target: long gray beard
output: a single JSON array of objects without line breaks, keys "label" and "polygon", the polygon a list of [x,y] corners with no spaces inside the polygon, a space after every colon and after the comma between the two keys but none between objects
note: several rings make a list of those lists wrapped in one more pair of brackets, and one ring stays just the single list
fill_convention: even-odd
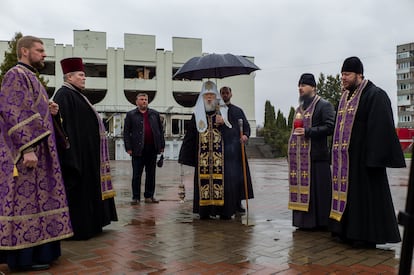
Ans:
[{"label": "long gray beard", "polygon": [[204,103],[205,111],[207,112],[211,112],[216,110],[216,103],[212,102],[213,103],[209,104],[205,101]]}]

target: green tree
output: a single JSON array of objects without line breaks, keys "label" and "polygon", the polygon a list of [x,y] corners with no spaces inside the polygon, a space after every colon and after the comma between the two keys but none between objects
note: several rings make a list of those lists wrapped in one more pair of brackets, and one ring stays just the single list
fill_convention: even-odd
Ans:
[{"label": "green tree", "polygon": [[317,90],[319,95],[323,98],[327,100],[332,103],[335,108],[336,111],[341,97],[341,83],[340,76],[338,73],[336,76],[328,75],[325,79],[325,75],[321,72],[320,74],[317,85]]},{"label": "green tree", "polygon": [[[1,83],[5,75],[9,69],[16,65],[18,61],[17,54],[17,41],[23,36],[21,32],[17,32],[12,40],[8,42],[9,48],[9,50],[5,51],[4,56],[4,60],[2,64],[0,64],[0,83]],[[48,81],[46,80],[37,72],[37,76],[47,91],[47,85]],[[50,93],[49,96],[51,96]]]},{"label": "green tree", "polygon": [[267,128],[271,128],[274,126],[275,122],[275,115],[274,106],[267,100],[265,103],[265,110],[264,127]]},{"label": "green tree", "polygon": [[16,32],[14,38],[10,41],[8,42],[9,48],[9,50],[4,52],[4,60],[2,64],[0,66],[0,83],[1,83],[6,72],[11,68],[16,65],[17,61],[18,61],[16,52],[17,48],[17,41],[22,37],[22,33],[18,32],[17,34]]},{"label": "green tree", "polygon": [[287,124],[286,119],[283,114],[279,109],[275,118],[274,106],[269,102],[271,101],[266,101],[265,106],[265,119],[264,126],[262,131],[264,138],[265,142],[272,148],[272,152],[278,157],[283,157],[287,155],[287,145],[290,132],[290,129]]},{"label": "green tree", "polygon": [[265,103],[265,114],[263,132],[264,139],[267,144],[272,145],[275,132],[276,124],[274,106],[267,100]]},{"label": "green tree", "polygon": [[286,119],[283,114],[279,109],[278,112],[276,119],[276,128],[279,130],[283,130],[287,129],[287,124]]},{"label": "green tree", "polygon": [[287,147],[290,131],[287,124],[286,119],[283,114],[279,109],[278,112],[276,120],[276,130],[273,142],[274,147],[276,156],[280,157],[284,157],[287,156]]},{"label": "green tree", "polygon": [[292,129],[293,123],[295,112],[295,108],[291,107],[290,110],[288,118],[288,129]]}]

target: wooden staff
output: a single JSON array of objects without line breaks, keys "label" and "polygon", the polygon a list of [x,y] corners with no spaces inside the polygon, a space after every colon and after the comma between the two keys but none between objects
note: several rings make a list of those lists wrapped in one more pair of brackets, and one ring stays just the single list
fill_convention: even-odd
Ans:
[{"label": "wooden staff", "polygon": [[248,194],[247,177],[245,157],[245,148],[244,144],[241,139],[242,139],[243,133],[243,119],[239,119],[238,122],[240,130],[241,149],[242,157],[243,176],[245,193],[246,207],[246,216],[247,226],[248,224],[248,215],[249,211],[248,202]]}]

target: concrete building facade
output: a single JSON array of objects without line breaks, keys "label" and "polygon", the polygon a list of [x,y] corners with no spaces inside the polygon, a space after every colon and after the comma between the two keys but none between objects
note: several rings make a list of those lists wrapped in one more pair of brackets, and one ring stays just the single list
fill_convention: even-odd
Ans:
[{"label": "concrete building facade", "polygon": [[[48,82],[48,91],[50,98],[60,88],[63,82],[63,75],[59,61],[68,57],[79,57],[83,58],[87,78],[85,94],[101,115],[108,129],[108,135],[114,147],[113,158],[118,159],[129,159],[125,152],[122,139],[123,123],[126,112],[135,108],[135,96],[140,92],[146,92],[149,96],[150,107],[160,112],[164,123],[166,140],[165,157],[171,159],[177,159],[182,138],[185,132],[186,124],[189,120],[198,95],[201,89],[202,81],[172,80],[172,75],[190,58],[203,55],[201,38],[172,37],[172,50],[157,49],[155,35],[129,34],[124,34],[124,48],[107,47],[106,33],[86,30],[74,30],[74,45],[56,44],[54,38],[42,38],[46,51],[46,66],[40,73]],[[214,80],[219,88],[225,85],[233,88],[233,103],[240,106],[244,111],[252,129],[252,135],[255,136],[256,131],[255,108],[255,74],[237,76]],[[9,47],[7,41],[0,41],[0,63],[3,62],[4,53]],[[252,61],[254,57],[246,57]]]},{"label": "concrete building facade", "polygon": [[397,66],[397,91],[398,123],[398,127],[403,128],[414,128],[414,43],[407,43],[409,44],[398,45],[397,48],[396,64]]}]

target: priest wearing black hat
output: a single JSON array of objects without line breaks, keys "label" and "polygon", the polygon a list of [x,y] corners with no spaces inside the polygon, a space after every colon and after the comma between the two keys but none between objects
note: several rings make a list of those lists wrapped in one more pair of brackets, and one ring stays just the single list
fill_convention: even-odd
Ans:
[{"label": "priest wearing black hat", "polygon": [[394,168],[405,167],[405,161],[395,129],[392,109],[390,100],[385,91],[375,85],[370,81],[364,78],[363,64],[358,57],[350,57],[344,60],[341,72],[342,78],[343,93],[339,103],[332,147],[332,200],[330,229],[335,236],[356,248],[375,248],[376,244],[393,243],[400,242],[401,240],[387,177],[386,167]]},{"label": "priest wearing black hat", "polygon": [[330,154],[327,141],[328,136],[332,135],[334,129],[335,119],[335,113],[333,105],[331,103],[317,95],[315,77],[309,73],[305,73],[301,75],[298,85],[300,105],[296,108],[295,119],[288,145],[289,181],[289,209],[293,210],[293,225],[300,229],[309,230],[327,230],[329,221],[331,190]]},{"label": "priest wearing black hat", "polygon": [[98,113],[84,94],[86,78],[83,63],[81,58],[74,57],[61,60],[61,64],[64,77],[64,83],[54,96],[54,100],[59,104],[63,128],[69,139],[70,147],[59,153],[64,181],[67,193],[70,213],[74,234],[73,239],[80,240],[88,239],[102,232],[102,227],[118,220],[114,200],[115,192],[112,185],[110,172],[108,148],[104,125]]}]

